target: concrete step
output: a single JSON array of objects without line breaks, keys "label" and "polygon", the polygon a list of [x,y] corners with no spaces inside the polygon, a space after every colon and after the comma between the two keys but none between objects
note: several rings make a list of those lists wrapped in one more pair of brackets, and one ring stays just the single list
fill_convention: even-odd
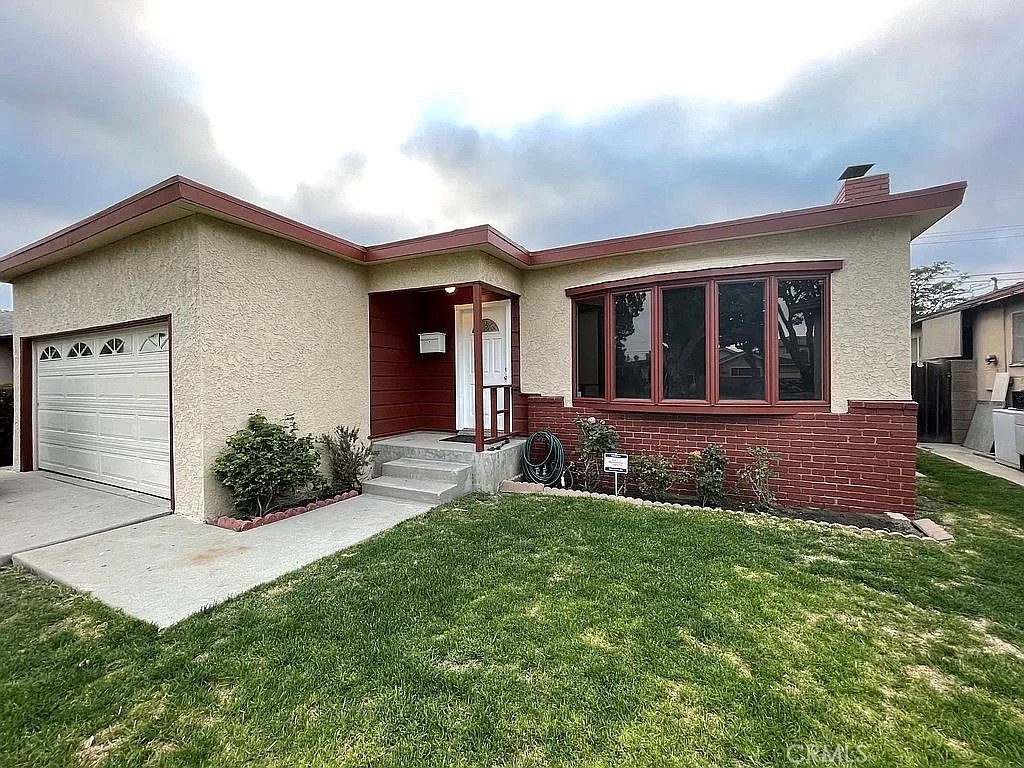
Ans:
[{"label": "concrete step", "polygon": [[363,494],[389,497],[429,503],[433,505],[443,504],[463,494],[459,485],[445,481],[386,476],[382,476],[362,482]]},{"label": "concrete step", "polygon": [[418,458],[401,458],[384,463],[381,467],[383,476],[389,477],[443,481],[453,484],[461,485],[465,482],[472,470],[469,464]]}]

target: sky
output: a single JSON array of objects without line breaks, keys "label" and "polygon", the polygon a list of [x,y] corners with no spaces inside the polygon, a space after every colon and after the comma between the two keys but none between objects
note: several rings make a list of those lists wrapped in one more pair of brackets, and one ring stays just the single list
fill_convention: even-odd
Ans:
[{"label": "sky", "polygon": [[[843,167],[869,161],[891,175],[893,192],[967,179],[966,203],[912,246],[914,264],[948,260],[975,277],[977,291],[1024,276],[1024,3],[899,0],[679,3],[633,1],[627,4],[536,2],[335,3],[186,0],[6,0],[0,7],[0,253],[10,252],[174,174],[181,174],[364,245],[488,222],[531,249],[830,203]],[[10,286],[0,284],[0,309],[12,306]]]}]

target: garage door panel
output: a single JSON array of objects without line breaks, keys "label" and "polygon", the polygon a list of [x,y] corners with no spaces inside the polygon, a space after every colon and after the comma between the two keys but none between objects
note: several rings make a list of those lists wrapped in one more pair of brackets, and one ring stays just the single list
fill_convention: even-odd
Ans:
[{"label": "garage door panel", "polygon": [[99,455],[95,450],[83,449],[70,446],[66,448],[66,456],[65,461],[67,469],[75,471],[88,473],[94,475],[99,474]]},{"label": "garage door panel", "polygon": [[139,440],[147,443],[154,443],[166,445],[170,438],[169,429],[169,423],[167,419],[144,416],[140,416],[138,420],[138,436]]},{"label": "garage door panel", "polygon": [[[69,336],[57,342],[50,341],[36,347],[37,451],[38,467],[165,497],[170,495],[170,441],[168,351],[138,354],[138,344],[127,343],[123,354],[96,355],[110,334],[82,334]],[[94,352],[92,357],[38,361],[44,346],[53,345],[65,351],[78,342],[87,343]],[[146,326],[123,336],[145,339],[153,333],[166,332],[166,326]]]},{"label": "garage door panel", "polygon": [[112,439],[134,440],[138,439],[137,416],[128,414],[118,414],[104,413],[97,416],[98,426],[97,434],[101,441]]},{"label": "garage door panel", "polygon": [[[116,373],[112,372],[97,373],[97,393],[104,398],[121,399],[130,401],[137,399],[137,376],[131,372]],[[166,384],[166,377],[163,382]]]},{"label": "garage door panel", "polygon": [[[62,378],[62,393],[66,399],[83,398],[91,399],[96,397],[97,393],[97,385],[95,374],[79,373],[65,374]],[[71,360],[68,364],[73,364],[75,360]]]},{"label": "garage door panel", "polygon": [[65,413],[61,410],[47,408],[47,409],[40,408],[37,413],[37,423],[41,434],[45,430],[53,430],[64,431],[65,427]]}]

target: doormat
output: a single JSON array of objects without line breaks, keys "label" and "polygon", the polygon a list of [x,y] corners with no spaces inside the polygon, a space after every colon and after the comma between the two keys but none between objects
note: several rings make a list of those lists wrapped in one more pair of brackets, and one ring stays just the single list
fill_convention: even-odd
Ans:
[{"label": "doormat", "polygon": [[475,436],[471,435],[459,434],[451,437],[442,439],[441,442],[473,443],[475,443]]}]

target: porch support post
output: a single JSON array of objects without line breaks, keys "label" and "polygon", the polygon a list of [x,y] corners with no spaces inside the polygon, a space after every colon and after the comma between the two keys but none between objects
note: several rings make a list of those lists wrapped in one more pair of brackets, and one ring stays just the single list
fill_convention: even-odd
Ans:
[{"label": "porch support post", "polygon": [[483,382],[483,358],[482,329],[483,325],[482,306],[482,287],[480,282],[474,282],[472,287],[473,307],[473,323],[472,327],[474,379],[474,412],[475,448],[476,452],[482,452],[484,448],[484,405]]}]

